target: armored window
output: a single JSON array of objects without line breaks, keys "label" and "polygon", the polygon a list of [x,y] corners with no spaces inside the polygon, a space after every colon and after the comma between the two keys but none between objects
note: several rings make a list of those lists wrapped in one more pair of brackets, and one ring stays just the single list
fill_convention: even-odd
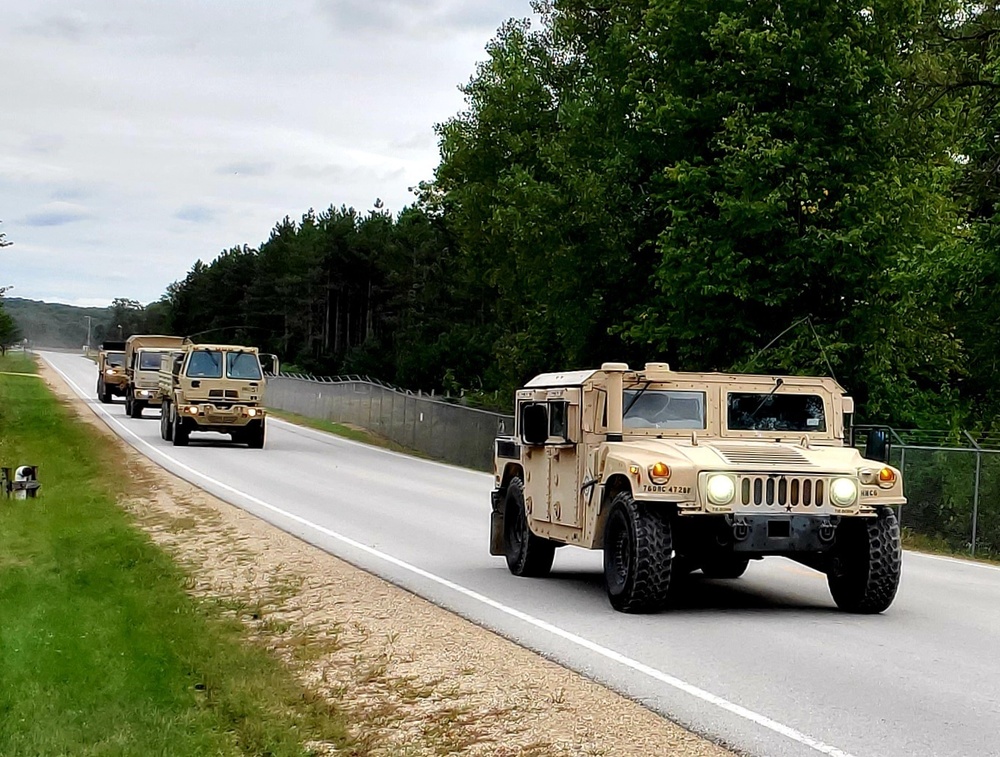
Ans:
[{"label": "armored window", "polygon": [[706,428],[705,401],[705,392],[670,390],[625,390],[624,395],[624,407],[629,408],[623,417],[623,427],[627,429],[638,428],[697,430]]},{"label": "armored window", "polygon": [[124,353],[108,353],[106,357],[106,362],[109,367],[124,367],[125,358]]},{"label": "armored window", "polygon": [[141,352],[139,362],[139,370],[147,371],[150,370],[159,370],[161,363],[161,354],[157,352]]},{"label": "armored window", "polygon": [[558,401],[550,403],[549,425],[549,436],[564,439],[568,439],[568,423],[567,419],[568,409],[568,403],[564,401]]},{"label": "armored window", "polygon": [[229,352],[226,356],[228,378],[246,380],[260,380],[262,376],[260,365],[256,355],[252,353],[244,352]]},{"label": "armored window", "polygon": [[222,378],[222,352],[211,350],[198,350],[191,353],[186,372],[186,376],[193,378]]},{"label": "armored window", "polygon": [[826,432],[825,410],[823,398],[819,395],[783,394],[779,390],[774,393],[728,393],[728,426],[729,430],[746,431],[819,432]]}]

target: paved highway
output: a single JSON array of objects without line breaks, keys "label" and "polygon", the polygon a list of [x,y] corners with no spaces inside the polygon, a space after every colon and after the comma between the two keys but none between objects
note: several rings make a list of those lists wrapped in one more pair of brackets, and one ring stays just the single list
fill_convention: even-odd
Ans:
[{"label": "paved highway", "polygon": [[835,610],[823,576],[778,557],[752,564],[745,577],[734,581],[695,580],[675,610],[655,616],[628,616],[612,611],[603,593],[600,554],[571,548],[558,550],[552,577],[539,580],[514,578],[501,559],[487,555],[490,476],[392,453],[271,419],[264,451],[228,446],[225,436],[195,435],[189,448],[174,448],[159,438],[156,410],[139,420],[125,417],[122,403],[104,406],[94,398],[94,363],[72,354],[41,353],[117,434],[164,468],[314,544],[622,692],[702,734],[752,755],[887,757],[1000,755],[1000,568],[906,553],[900,595],[886,614],[854,617]]}]

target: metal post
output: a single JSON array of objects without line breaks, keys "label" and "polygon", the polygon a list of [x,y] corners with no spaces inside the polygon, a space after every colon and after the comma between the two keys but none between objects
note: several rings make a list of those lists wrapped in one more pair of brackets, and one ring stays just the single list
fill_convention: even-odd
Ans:
[{"label": "metal post", "polygon": [[88,327],[86,344],[88,352],[88,354],[91,347],[91,336],[92,316],[84,316],[88,322]]},{"label": "metal post", "polygon": [[975,556],[977,544],[978,518],[982,454],[981,448],[966,430],[962,430],[976,450],[976,464],[973,507],[972,526],[971,555]]},{"label": "metal post", "polygon": [[[906,448],[900,445],[900,470],[902,477],[904,488],[904,497],[905,495],[905,485],[907,480],[907,476],[905,470],[905,456]],[[902,528],[902,507],[901,505],[897,507],[897,522],[901,530]]]}]

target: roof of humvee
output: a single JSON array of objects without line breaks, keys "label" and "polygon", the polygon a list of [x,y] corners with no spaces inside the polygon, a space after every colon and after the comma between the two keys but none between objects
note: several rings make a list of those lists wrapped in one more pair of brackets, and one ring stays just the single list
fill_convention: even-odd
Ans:
[{"label": "roof of humvee", "polygon": [[[799,376],[780,374],[746,374],[711,372],[682,372],[659,369],[647,371],[644,367],[624,371],[625,383],[638,381],[667,382],[671,381],[738,384],[742,382],[758,384],[774,382],[776,378],[781,378],[785,383],[818,386],[825,385],[843,393],[843,388],[831,377]],[[599,374],[607,375],[604,370],[590,369],[539,374],[525,384],[524,388],[533,388],[581,386]]]}]

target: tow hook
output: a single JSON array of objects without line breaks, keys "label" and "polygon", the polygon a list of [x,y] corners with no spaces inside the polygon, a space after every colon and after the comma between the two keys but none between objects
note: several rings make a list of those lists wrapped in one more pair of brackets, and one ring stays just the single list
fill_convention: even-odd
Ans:
[{"label": "tow hook", "polygon": [[736,520],[732,525],[733,536],[735,541],[739,542],[747,539],[750,533],[750,529],[747,523],[742,520]]},{"label": "tow hook", "polygon": [[821,541],[828,543],[834,540],[836,532],[836,524],[829,522],[824,522],[819,528],[818,534]]}]

